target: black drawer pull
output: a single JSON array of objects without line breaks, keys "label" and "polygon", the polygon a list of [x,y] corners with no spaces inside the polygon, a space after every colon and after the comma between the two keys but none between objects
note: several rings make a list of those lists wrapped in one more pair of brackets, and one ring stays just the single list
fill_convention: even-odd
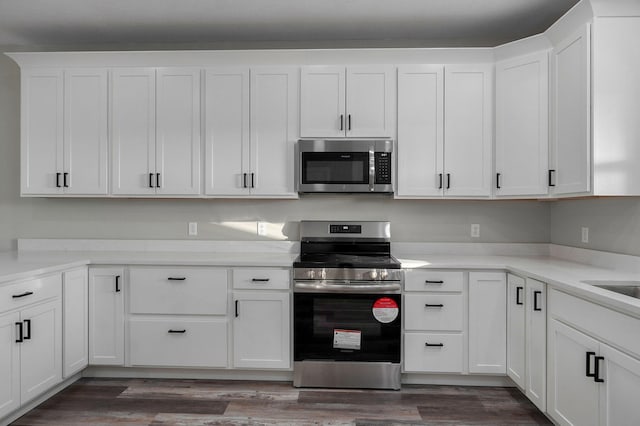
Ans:
[{"label": "black drawer pull", "polygon": [[442,304],[425,304],[425,308],[443,308],[444,305]]},{"label": "black drawer pull", "polygon": [[267,282],[271,280],[268,278],[252,278],[252,282]]},{"label": "black drawer pull", "polygon": [[586,371],[585,373],[586,377],[594,377],[595,379],[595,372],[591,374],[591,356],[595,356],[595,352],[589,351],[590,352],[586,352]]},{"label": "black drawer pull", "polygon": [[425,347],[443,347],[444,345],[443,343],[439,343],[433,344],[426,342],[425,343]]},{"label": "black drawer pull", "polygon": [[17,327],[17,336],[18,336],[15,341],[17,343],[22,343],[23,341],[23,323],[21,322],[16,322],[15,324]]},{"label": "black drawer pull", "polygon": [[182,334],[186,333],[186,329],[177,330],[171,329],[170,330],[169,328],[168,333],[175,334]]},{"label": "black drawer pull", "polygon": [[445,282],[442,280],[425,280],[425,284],[442,284]]},{"label": "black drawer pull", "polygon": [[521,292],[523,289],[523,287],[519,286],[517,287],[516,288],[516,304],[519,305],[523,305],[523,303],[521,299]]},{"label": "black drawer pull", "polygon": [[119,292],[121,291],[120,284],[120,275],[116,275],[118,276],[115,276],[115,292]]},{"label": "black drawer pull", "polygon": [[12,298],[20,298],[35,294],[31,291],[28,291],[21,294],[16,295],[12,295]]},{"label": "black drawer pull", "polygon": [[604,357],[600,356],[595,356],[594,360],[595,360],[594,382],[601,383],[605,382],[603,381],[605,380],[600,377],[600,361],[604,361]]},{"label": "black drawer pull", "polygon": [[235,301],[235,316],[236,318],[239,317],[239,311],[238,307],[239,309],[238,302],[240,301],[236,300]]},{"label": "black drawer pull", "polygon": [[167,279],[171,281],[185,281],[186,279],[186,277],[168,277]]},{"label": "black drawer pull", "polygon": [[539,300],[538,296],[539,296],[543,293],[540,291],[534,291],[533,296],[534,307],[534,311],[542,311],[542,309],[538,304],[538,300]]},{"label": "black drawer pull", "polygon": [[24,340],[30,340],[31,338],[31,320],[29,319],[27,319],[22,322],[26,325],[25,326]]}]

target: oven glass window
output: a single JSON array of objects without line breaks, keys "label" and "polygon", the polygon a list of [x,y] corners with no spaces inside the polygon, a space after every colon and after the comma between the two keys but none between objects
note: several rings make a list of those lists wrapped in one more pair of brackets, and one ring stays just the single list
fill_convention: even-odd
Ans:
[{"label": "oven glass window", "polygon": [[368,184],[369,180],[368,172],[369,160],[369,154],[358,152],[342,153],[336,152],[320,153],[306,152],[302,154],[302,176],[303,184]]},{"label": "oven glass window", "polygon": [[[382,295],[342,294],[322,294],[298,293],[294,296],[294,357],[296,361],[308,360],[367,361],[392,362],[400,362],[401,315],[398,310],[398,316],[393,321],[386,323],[378,321],[373,314],[373,305]],[[348,343],[342,347],[334,341],[336,329],[345,336],[356,336],[358,349],[350,349]],[[400,308],[400,295],[383,295],[394,300]]]}]

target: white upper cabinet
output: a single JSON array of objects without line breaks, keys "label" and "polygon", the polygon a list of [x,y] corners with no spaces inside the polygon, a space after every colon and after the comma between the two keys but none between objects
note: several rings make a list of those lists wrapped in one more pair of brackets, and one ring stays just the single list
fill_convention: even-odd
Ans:
[{"label": "white upper cabinet", "polygon": [[496,63],[496,136],[495,140],[496,166],[496,196],[542,196],[548,193],[548,52],[544,51],[503,61]]},{"label": "white upper cabinet", "polygon": [[445,136],[444,167],[445,175],[444,182],[445,196],[464,196],[487,197],[491,195],[492,146],[493,130],[493,65],[477,65],[451,65],[445,67],[445,96],[444,129]]},{"label": "white upper cabinet", "polygon": [[591,139],[590,54],[590,25],[586,24],[578,32],[556,45],[552,51],[551,66],[552,90],[551,151],[550,160],[551,164],[549,177],[552,195],[588,193],[591,189]]},{"label": "white upper cabinet", "polygon": [[22,141],[21,146],[22,176],[21,191],[23,195],[104,195],[108,193],[107,177],[107,71],[100,69],[29,69],[22,72]]},{"label": "white upper cabinet", "polygon": [[293,67],[275,68],[220,68],[208,69],[205,74],[205,156],[206,179],[205,194],[216,196],[253,196],[295,197],[294,187],[293,158],[294,146],[298,133],[298,69]]},{"label": "white upper cabinet", "polygon": [[436,65],[410,65],[398,67],[398,140],[397,147],[398,175],[397,197],[441,196],[442,192],[444,139],[443,132],[444,85],[443,83],[444,67]]},{"label": "white upper cabinet", "polygon": [[301,137],[319,138],[346,137],[393,137],[392,89],[393,79],[392,66],[355,66],[351,67],[333,66],[309,66],[302,69],[301,78],[300,133]]},{"label": "white upper cabinet", "polygon": [[111,114],[112,156],[112,193],[122,195],[197,195],[200,191],[200,73],[199,69],[145,68],[114,69],[113,74]]}]

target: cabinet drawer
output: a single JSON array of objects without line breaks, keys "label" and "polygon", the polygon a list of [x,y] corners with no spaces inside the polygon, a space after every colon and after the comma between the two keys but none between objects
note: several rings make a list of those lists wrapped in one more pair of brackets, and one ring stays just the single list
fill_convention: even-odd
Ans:
[{"label": "cabinet drawer", "polygon": [[62,283],[61,274],[58,273],[24,281],[0,287],[0,312],[21,308],[21,307],[55,297],[61,297],[62,287]]},{"label": "cabinet drawer", "polygon": [[134,366],[162,366],[185,367],[227,367],[227,319],[189,320],[182,319],[170,320],[139,320],[135,319],[130,321],[129,345],[130,349],[130,363]]},{"label": "cabinet drawer", "polygon": [[130,272],[130,312],[134,314],[209,314],[224,315],[227,311],[227,270],[213,268],[151,267],[131,267]]},{"label": "cabinet drawer", "polygon": [[[405,363],[404,365],[405,371],[412,372],[421,372],[458,373],[462,372],[463,362],[463,339],[462,334],[418,333],[405,333],[404,348]],[[426,346],[427,343],[431,345],[443,345],[441,346]]]},{"label": "cabinet drawer", "polygon": [[446,292],[461,292],[463,289],[464,277],[464,273],[460,271],[416,270],[407,270],[405,273],[405,291],[423,291]]},{"label": "cabinet drawer", "polygon": [[233,285],[234,289],[262,289],[285,290],[290,288],[290,271],[287,269],[248,268],[246,269],[233,269]]},{"label": "cabinet drawer", "polygon": [[404,304],[405,324],[405,330],[436,330],[461,331],[463,324],[463,298],[462,294],[409,294],[405,296]]}]

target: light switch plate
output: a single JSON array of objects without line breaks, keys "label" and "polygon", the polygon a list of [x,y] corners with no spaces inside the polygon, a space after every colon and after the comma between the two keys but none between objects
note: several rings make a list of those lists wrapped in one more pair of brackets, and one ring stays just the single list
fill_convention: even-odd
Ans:
[{"label": "light switch plate", "polygon": [[197,222],[189,222],[188,225],[188,235],[192,236],[196,236],[198,233],[197,226]]},{"label": "light switch plate", "polygon": [[480,236],[480,225],[478,224],[471,224],[471,237],[475,238],[479,238]]}]

